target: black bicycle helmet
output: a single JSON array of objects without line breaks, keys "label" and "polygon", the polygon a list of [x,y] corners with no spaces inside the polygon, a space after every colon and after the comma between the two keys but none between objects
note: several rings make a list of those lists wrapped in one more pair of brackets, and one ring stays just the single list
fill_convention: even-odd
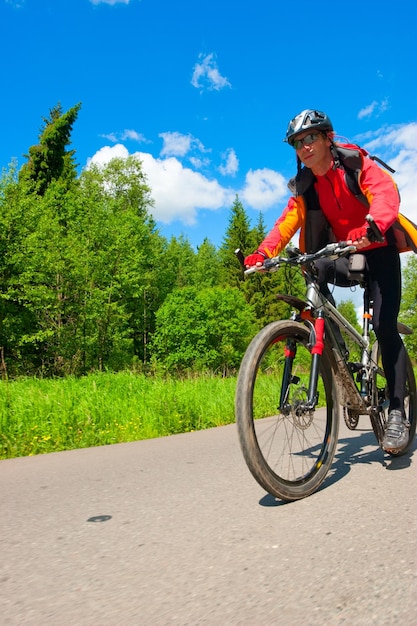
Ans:
[{"label": "black bicycle helmet", "polygon": [[322,111],[306,109],[302,111],[289,122],[286,135],[285,141],[292,145],[293,142],[297,135],[307,130],[314,129],[325,132],[326,131],[333,131],[333,126],[329,117]]}]

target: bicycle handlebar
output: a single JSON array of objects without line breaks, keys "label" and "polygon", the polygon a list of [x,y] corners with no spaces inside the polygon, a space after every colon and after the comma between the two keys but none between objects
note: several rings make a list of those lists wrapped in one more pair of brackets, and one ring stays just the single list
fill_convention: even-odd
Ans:
[{"label": "bicycle handlebar", "polygon": [[[317,252],[308,254],[302,252],[296,248],[287,248],[288,257],[275,257],[265,260],[262,266],[254,266],[244,270],[245,275],[247,275],[261,271],[274,271],[281,265],[285,264],[294,265],[300,265],[309,264],[320,258],[325,258],[336,259],[356,251],[356,247],[343,240],[342,242],[332,243],[327,245]],[[365,218],[368,224],[367,237],[370,242],[377,242],[381,243],[386,240],[372,217],[369,213]],[[244,269],[244,257],[241,250],[237,249],[235,253],[239,260]]]},{"label": "bicycle handlebar", "polygon": [[287,248],[288,257],[274,257],[265,260],[262,266],[254,266],[245,270],[245,275],[247,275],[261,271],[274,271],[281,265],[303,265],[312,263],[316,260],[322,258],[336,259],[355,251],[356,247],[345,242],[330,243],[315,253],[303,253],[296,248]]}]

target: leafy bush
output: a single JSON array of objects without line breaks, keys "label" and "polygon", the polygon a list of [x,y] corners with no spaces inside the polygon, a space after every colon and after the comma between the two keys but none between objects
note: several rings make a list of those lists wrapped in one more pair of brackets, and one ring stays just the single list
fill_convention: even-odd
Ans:
[{"label": "leafy bush", "polygon": [[246,302],[243,294],[236,288],[223,288],[217,287],[200,290],[192,287],[177,290],[168,296],[156,315],[156,328],[152,341],[151,347],[154,360],[168,372],[193,370],[198,371],[208,370],[226,373],[237,368],[249,341],[258,329],[252,309]]}]

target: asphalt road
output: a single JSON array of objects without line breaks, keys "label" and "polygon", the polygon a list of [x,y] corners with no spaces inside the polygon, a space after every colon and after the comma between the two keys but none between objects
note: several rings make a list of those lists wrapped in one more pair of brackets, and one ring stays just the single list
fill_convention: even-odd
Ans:
[{"label": "asphalt road", "polygon": [[225,625],[286,625],[412,626],[417,624],[417,480],[416,451],[393,461],[376,448],[365,418],[361,418],[357,432],[342,427],[334,468],[320,491],[306,499],[285,505],[266,494],[251,477],[240,454],[235,425],[155,440],[0,461],[0,624],[48,626]]}]

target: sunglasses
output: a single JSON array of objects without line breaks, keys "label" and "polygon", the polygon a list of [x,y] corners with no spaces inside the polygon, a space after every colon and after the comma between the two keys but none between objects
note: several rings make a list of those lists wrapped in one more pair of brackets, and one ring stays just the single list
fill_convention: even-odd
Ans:
[{"label": "sunglasses", "polygon": [[311,145],[313,143],[318,139],[319,135],[319,133],[315,133],[313,134],[309,134],[301,139],[295,139],[292,145],[296,151],[297,150],[298,150],[305,146]]}]

